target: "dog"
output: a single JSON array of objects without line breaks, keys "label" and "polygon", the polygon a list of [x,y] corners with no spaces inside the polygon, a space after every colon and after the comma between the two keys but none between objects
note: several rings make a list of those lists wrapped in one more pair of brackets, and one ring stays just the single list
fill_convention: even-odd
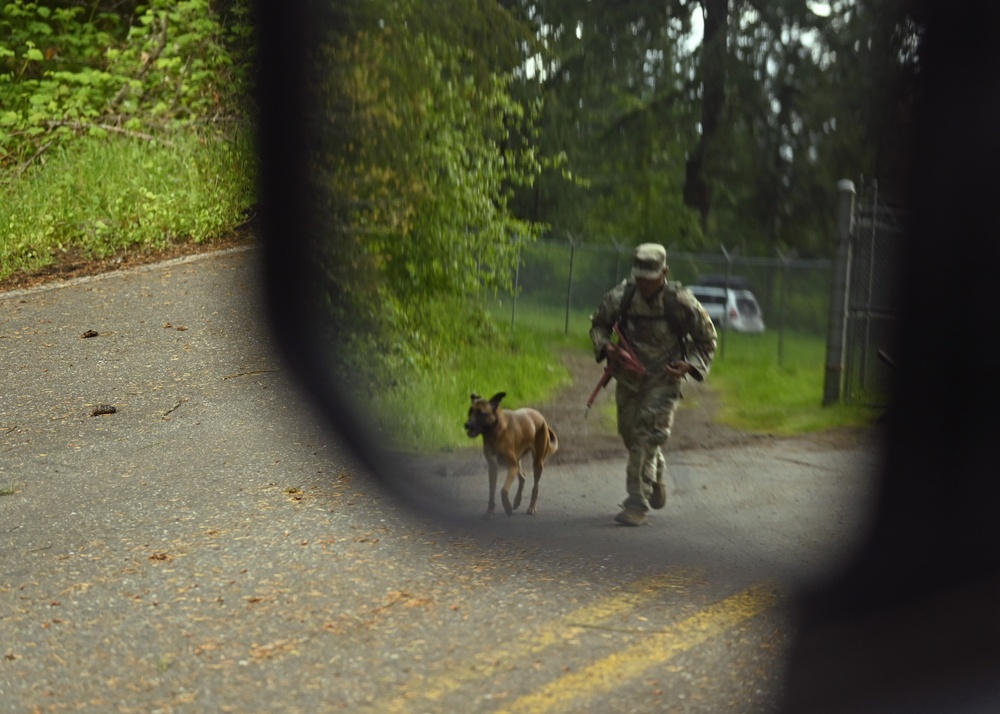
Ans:
[{"label": "dog", "polygon": [[[507,476],[501,491],[501,498],[505,512],[509,517],[519,507],[526,479],[520,464],[522,457],[530,451],[532,455],[534,479],[530,502],[526,514],[535,515],[540,479],[546,458],[558,451],[558,439],[541,413],[534,409],[524,408],[505,410],[500,407],[501,401],[507,394],[500,391],[488,400],[473,393],[465,427],[465,431],[470,438],[483,437],[483,451],[487,461],[489,478],[489,497],[485,520],[494,515],[498,468],[502,466],[507,469]],[[509,492],[515,477],[520,481],[512,504],[509,498]]]}]

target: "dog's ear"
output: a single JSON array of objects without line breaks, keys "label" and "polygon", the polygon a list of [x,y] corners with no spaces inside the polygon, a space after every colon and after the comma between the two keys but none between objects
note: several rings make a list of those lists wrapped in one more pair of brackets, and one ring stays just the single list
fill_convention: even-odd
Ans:
[{"label": "dog's ear", "polygon": [[474,402],[479,399],[481,399],[481,398],[478,394],[474,393],[472,393],[471,396],[471,400]]},{"label": "dog's ear", "polygon": [[490,399],[490,404],[495,411],[498,407],[502,399],[506,396],[506,392],[499,392]]}]

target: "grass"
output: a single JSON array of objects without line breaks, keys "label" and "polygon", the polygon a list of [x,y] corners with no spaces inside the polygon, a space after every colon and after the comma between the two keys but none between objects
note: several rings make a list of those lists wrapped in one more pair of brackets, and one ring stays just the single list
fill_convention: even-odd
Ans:
[{"label": "grass", "polygon": [[779,363],[778,334],[749,335],[728,333],[725,354],[717,355],[709,381],[722,397],[721,423],[740,429],[779,435],[793,435],[821,431],[839,427],[858,427],[871,425],[880,412],[866,407],[847,405],[822,406],[826,349],[825,340],[818,336],[786,334]]},{"label": "grass", "polygon": [[243,221],[243,213],[255,200],[255,160],[251,137],[244,133],[230,140],[181,134],[170,138],[170,144],[119,137],[84,137],[52,149],[22,177],[0,185],[0,280],[16,273],[34,273],[55,262],[60,253],[72,253],[87,258],[104,258],[135,247],[158,249],[179,241],[203,242],[226,233]]},{"label": "grass", "polygon": [[[721,335],[709,382],[721,397],[722,409],[719,419],[722,423],[742,430],[788,436],[816,432],[843,427],[864,427],[872,424],[882,411],[867,407],[842,404],[824,407],[822,403],[827,342],[823,336],[798,333],[770,331],[757,336],[728,332],[725,336],[724,349]],[[519,301],[515,315],[516,333],[534,334],[537,338],[551,340],[555,350],[577,347],[589,350],[589,325],[588,312],[570,312],[569,335],[565,334],[566,317],[564,308],[542,307]],[[614,400],[600,400],[591,418],[598,417],[614,426]],[[496,316],[510,324],[510,304],[497,308]]]},{"label": "grass", "polygon": [[[444,449],[467,446],[469,441],[460,428],[466,416],[464,407],[473,391],[487,397],[504,389],[508,405],[543,402],[571,379],[558,357],[564,350],[589,350],[587,313],[571,313],[567,335],[564,309],[519,303],[508,350],[457,346],[449,362],[434,373],[411,383],[378,403],[372,416],[388,433],[405,434],[398,447]],[[820,336],[786,334],[779,354],[778,334],[748,335],[728,333],[724,355],[718,353],[709,380],[722,399],[720,422],[738,429],[785,436],[817,432],[840,427],[870,426],[880,412],[868,408],[843,405],[822,407],[826,341]],[[588,418],[601,420],[614,430],[614,400],[604,393]],[[495,306],[493,317],[507,327],[511,326],[510,303]],[[406,405],[415,403],[424,405],[419,420]]]},{"label": "grass", "polygon": [[[396,447],[403,450],[430,449],[439,450],[469,445],[469,440],[462,430],[471,393],[489,397],[500,391],[506,392],[505,405],[516,406],[529,402],[544,401],[558,389],[570,382],[570,376],[558,358],[558,349],[541,334],[526,330],[513,337],[508,351],[499,351],[492,347],[459,347],[439,369],[375,399],[371,417],[386,436],[392,435]],[[419,411],[412,409],[413,403],[422,405]]]}]

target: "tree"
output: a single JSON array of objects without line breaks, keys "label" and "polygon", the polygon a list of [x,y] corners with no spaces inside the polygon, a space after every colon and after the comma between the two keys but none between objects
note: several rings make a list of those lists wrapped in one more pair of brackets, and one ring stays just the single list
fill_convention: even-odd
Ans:
[{"label": "tree", "polygon": [[[898,183],[906,174],[906,136],[918,65],[921,32],[916,0],[839,0],[828,10],[796,0],[713,0],[658,2],[638,0],[617,4],[525,1],[518,4],[534,23],[543,52],[533,79],[546,100],[539,151],[551,155],[562,151],[577,182],[566,182],[561,173],[547,175],[530,196],[519,196],[519,211],[551,225],[556,235],[615,236],[630,242],[652,238],[696,249],[703,241],[737,243],[758,251],[797,248],[803,253],[829,255],[834,235],[829,217],[838,179],[862,174]],[[690,30],[693,12],[702,12],[705,30],[696,51],[692,52]]]},{"label": "tree", "polygon": [[206,132],[246,117],[253,47],[248,0],[229,0],[223,14],[214,12],[210,0],[153,0],[147,4],[98,2],[88,6],[14,0],[4,6],[0,24],[0,82],[0,164],[18,166],[18,174],[49,147],[76,136],[113,134],[148,139],[174,131],[197,127]]},{"label": "tree", "polygon": [[[344,357],[364,353],[364,363],[351,365],[372,380],[399,374],[400,368],[432,368],[438,361],[456,312],[467,312],[483,291],[510,287],[519,240],[531,240],[538,231],[531,222],[515,218],[508,206],[512,186],[529,184],[541,166],[524,138],[531,135],[532,107],[517,102],[510,92],[510,75],[501,69],[513,62],[517,24],[493,3],[482,0],[476,10],[441,16],[419,2],[366,3],[344,33],[326,39],[317,58],[321,82],[313,132],[321,139],[314,160],[318,193],[325,198],[319,213],[325,216],[320,247],[327,283],[325,289],[343,347],[336,352]],[[473,52],[466,45],[477,41],[477,27],[486,22],[510,33],[510,40]]]},{"label": "tree", "polygon": [[531,195],[519,197],[520,211],[552,226],[560,237],[567,232],[601,242],[613,237],[628,241],[659,240],[697,246],[702,234],[682,200],[685,149],[695,140],[692,112],[697,111],[691,52],[684,46],[690,30],[689,10],[681,0],[666,3],[637,0],[613,4],[550,1],[541,3],[526,3],[539,40],[538,54],[522,78],[523,85],[536,87],[545,100],[538,150],[548,156],[565,155],[568,169],[546,174]]},{"label": "tree", "polygon": [[712,190],[705,166],[714,147],[725,105],[725,99],[729,5],[729,0],[702,0],[704,8],[704,31],[701,46],[701,60],[702,92],[700,130],[698,143],[686,163],[684,190],[684,203],[698,211],[703,232],[707,234]]}]

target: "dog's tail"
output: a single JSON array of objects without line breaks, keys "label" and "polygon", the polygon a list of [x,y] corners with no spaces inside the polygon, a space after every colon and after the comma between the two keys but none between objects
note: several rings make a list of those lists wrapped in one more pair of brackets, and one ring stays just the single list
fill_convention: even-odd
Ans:
[{"label": "dog's tail", "polygon": [[548,452],[550,454],[555,454],[558,450],[559,446],[557,437],[554,431],[549,427],[548,428],[549,449]]}]

